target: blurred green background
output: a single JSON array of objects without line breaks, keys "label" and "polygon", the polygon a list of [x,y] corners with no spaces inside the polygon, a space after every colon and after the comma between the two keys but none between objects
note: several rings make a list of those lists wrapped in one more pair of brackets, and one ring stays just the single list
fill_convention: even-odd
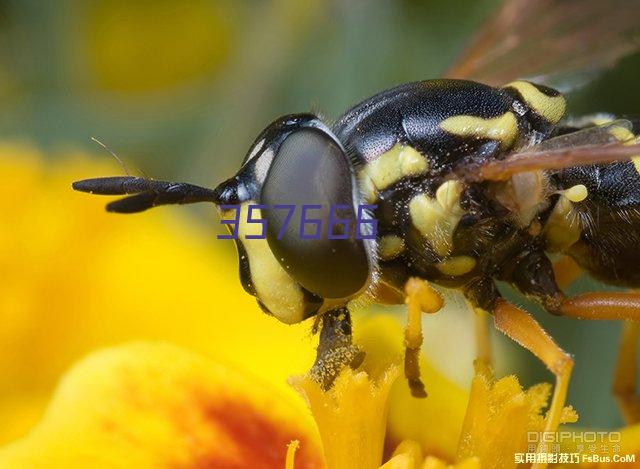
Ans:
[{"label": "blurred green background", "polygon": [[[211,187],[234,172],[257,133],[274,118],[285,113],[315,110],[332,120],[354,103],[388,86],[441,75],[479,24],[500,2],[496,0],[417,1],[351,0],[194,1],[180,0],[129,1],[123,0],[0,0],[0,138],[25,139],[48,149],[82,148],[111,158],[88,139],[94,135],[118,154],[130,167],[158,179],[184,180]],[[581,425],[613,426],[621,423],[609,391],[620,324],[605,322],[591,324],[555,318],[538,311],[538,317],[564,347],[577,356],[569,400],[581,413]],[[569,98],[571,113],[611,112],[621,115],[640,115],[640,94],[636,90],[640,68],[640,57],[635,54]],[[552,378],[529,354],[504,342],[499,350],[513,358],[499,372],[515,371],[511,364],[518,363],[518,372],[526,384]],[[214,230],[219,228],[208,212],[195,207],[203,223]],[[574,288],[580,290],[600,288],[594,281],[586,280]],[[457,338],[452,330],[450,350],[455,351]],[[122,169],[113,161],[113,174],[122,174]],[[228,275],[236,275],[236,266],[229,266]]]}]

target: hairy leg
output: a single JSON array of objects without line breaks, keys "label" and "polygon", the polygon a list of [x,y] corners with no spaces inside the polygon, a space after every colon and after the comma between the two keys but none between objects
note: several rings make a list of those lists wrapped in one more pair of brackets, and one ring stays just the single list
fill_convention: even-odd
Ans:
[{"label": "hairy leg", "polygon": [[426,393],[424,385],[420,377],[419,360],[420,349],[423,342],[422,327],[422,313],[434,313],[440,310],[443,305],[443,300],[440,294],[436,291],[424,280],[417,278],[410,278],[405,285],[406,302],[408,306],[407,326],[405,332],[405,375],[408,381],[411,392],[414,397],[426,397]]},{"label": "hairy leg", "polygon": [[489,315],[484,309],[474,306],[471,302],[467,301],[468,308],[473,316],[474,326],[474,331],[476,346],[476,366],[480,366],[484,369],[492,369],[493,367],[492,351],[489,326]]},{"label": "hairy leg", "polygon": [[583,319],[596,320],[621,320],[640,321],[640,293],[630,292],[598,292],[581,294],[564,300],[559,308],[562,315]]},{"label": "hairy leg", "polygon": [[636,423],[640,421],[640,397],[637,393],[636,385],[637,367],[637,349],[640,333],[640,294],[635,292],[601,292],[599,293],[587,293],[570,298],[564,301],[561,307],[561,314],[568,316],[589,320],[608,319],[625,320],[619,350],[614,377],[613,388],[621,414],[628,423]]},{"label": "hairy leg", "polygon": [[495,326],[513,340],[531,352],[544,363],[547,367],[556,377],[556,383],[552,400],[547,416],[544,432],[556,432],[560,419],[565,404],[568,386],[573,366],[573,361],[570,355],[560,348],[551,337],[538,323],[532,316],[505,300],[498,299],[494,312]]},{"label": "hairy leg", "polygon": [[623,326],[614,376],[613,385],[613,392],[616,397],[619,410],[628,425],[640,422],[640,396],[638,396],[636,383],[637,373],[637,359],[638,341],[640,337],[640,322],[636,322],[626,321]]}]

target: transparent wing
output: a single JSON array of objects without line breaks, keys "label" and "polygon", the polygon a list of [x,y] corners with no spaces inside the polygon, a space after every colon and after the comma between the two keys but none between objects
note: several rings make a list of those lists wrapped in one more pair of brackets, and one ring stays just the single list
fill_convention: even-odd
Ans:
[{"label": "transparent wing", "polygon": [[[534,152],[573,148],[577,147],[602,145],[614,143],[630,144],[634,142],[636,138],[632,132],[633,126],[629,120],[623,119],[618,119],[599,125],[595,125],[548,139],[528,148],[526,152]],[[624,138],[621,134],[620,130],[625,130]]]},{"label": "transparent wing", "polygon": [[456,170],[456,175],[466,180],[475,182],[490,180],[496,181],[505,180],[517,173],[540,170],[555,170],[575,166],[584,166],[609,163],[617,161],[623,161],[640,156],[640,145],[631,132],[629,139],[620,139],[620,133],[614,130],[626,129],[630,131],[631,123],[625,120],[617,120],[600,126],[596,126],[559,136],[542,142],[523,151],[513,153],[502,160],[492,160],[476,165],[467,165]]},{"label": "transparent wing", "polygon": [[622,57],[637,51],[640,46],[639,38],[640,26],[640,0],[507,0],[482,26],[472,38],[457,60],[445,74],[446,77],[471,79],[494,85],[504,84],[519,78],[529,78],[537,82],[548,83],[559,75],[570,76],[575,83],[583,82],[605,69],[611,67]]}]

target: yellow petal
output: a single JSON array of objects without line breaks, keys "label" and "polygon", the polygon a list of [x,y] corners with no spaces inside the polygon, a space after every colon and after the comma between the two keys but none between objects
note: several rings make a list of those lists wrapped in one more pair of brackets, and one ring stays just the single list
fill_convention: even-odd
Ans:
[{"label": "yellow petal", "polygon": [[[384,467],[421,467],[423,449],[434,454],[443,454],[453,462],[466,406],[466,394],[422,361],[422,368],[430,396],[426,399],[416,399],[411,396],[406,381],[398,378],[402,361],[404,337],[401,326],[396,318],[390,315],[370,316],[358,316],[354,318],[355,342],[365,353],[365,360],[357,372],[347,368],[341,372],[332,388],[326,391],[308,377],[295,378],[293,385],[306,397],[320,432],[328,466],[333,469],[352,468],[376,468],[381,464],[383,443],[388,447],[396,446],[393,442],[404,440]],[[389,405],[394,413],[387,416],[387,397],[390,393]],[[410,440],[402,436],[408,434],[414,437]],[[389,431],[385,442],[385,425]]]},{"label": "yellow petal", "polygon": [[399,455],[404,455],[408,456],[413,463],[411,467],[415,467],[415,469],[419,469],[422,464],[423,458],[422,448],[418,442],[411,440],[403,440],[396,448],[392,456],[392,460]]},{"label": "yellow petal", "polygon": [[450,465],[436,457],[430,456],[423,460],[421,447],[417,442],[410,440],[405,440],[396,448],[391,459],[380,468],[383,469],[444,469],[448,468],[461,469],[480,469],[479,460],[476,458],[470,458],[456,464]]},{"label": "yellow petal", "polygon": [[455,464],[449,465],[445,462],[439,459],[432,456],[427,457],[422,466],[422,469],[480,469],[481,467],[480,462],[478,458],[474,457],[469,458]]},{"label": "yellow petal", "polygon": [[[549,384],[538,384],[526,390],[522,389],[515,376],[508,376],[496,381],[481,368],[472,381],[470,397],[458,450],[458,461],[475,456],[484,464],[497,468],[515,468],[515,453],[531,452],[527,440],[527,433],[532,432],[540,432],[544,429],[545,418],[541,411],[547,404],[551,388]],[[571,408],[566,407],[560,423],[576,422],[577,416]]]},{"label": "yellow petal", "polygon": [[382,455],[386,422],[387,406],[387,399],[390,387],[399,375],[398,366],[390,366],[377,381],[373,381],[365,371],[354,371],[349,368],[343,369],[336,379],[333,387],[324,391],[317,382],[306,376],[292,380],[293,385],[306,397],[321,435],[327,466],[332,469],[374,469],[380,466]]},{"label": "yellow petal", "polygon": [[394,456],[388,461],[379,468],[381,469],[415,469],[416,467],[414,459],[408,454],[403,453]]},{"label": "yellow petal", "polygon": [[66,376],[57,390],[44,418],[27,437],[0,450],[0,468],[38,467],[43,468],[105,467],[148,468],[169,467],[284,468],[288,442],[299,440],[300,448],[295,457],[297,469],[323,467],[322,458],[314,426],[282,395],[260,381],[246,377],[233,368],[226,367],[174,346],[166,344],[135,343],[94,353],[75,366]]}]

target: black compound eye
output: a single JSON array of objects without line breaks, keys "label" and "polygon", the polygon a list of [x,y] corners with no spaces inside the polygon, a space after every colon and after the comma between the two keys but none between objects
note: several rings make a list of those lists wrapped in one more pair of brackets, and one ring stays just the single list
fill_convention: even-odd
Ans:
[{"label": "black compound eye", "polygon": [[[357,219],[357,209],[354,205],[354,184],[347,156],[330,136],[317,129],[306,128],[294,132],[282,143],[270,167],[262,189],[262,203],[269,206],[264,215],[267,222],[267,240],[274,255],[291,276],[309,291],[323,298],[347,298],[359,292],[367,283],[370,273],[370,262],[363,240],[356,239]],[[332,236],[346,239],[330,239],[329,232],[330,227]],[[287,224],[287,219],[293,206],[293,214]],[[289,208],[274,208],[284,205]]]}]

